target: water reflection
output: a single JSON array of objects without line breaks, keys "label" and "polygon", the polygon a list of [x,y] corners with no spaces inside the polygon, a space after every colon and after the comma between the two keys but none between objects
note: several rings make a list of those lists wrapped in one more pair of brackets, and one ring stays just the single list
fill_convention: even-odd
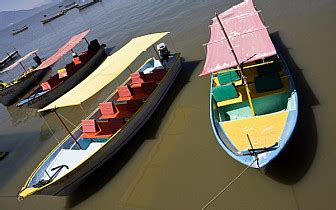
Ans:
[{"label": "water reflection", "polygon": [[288,144],[275,160],[273,160],[268,166],[265,171],[266,175],[282,183],[290,185],[294,184],[301,180],[308,171],[314,159],[318,144],[316,123],[314,114],[312,110],[312,106],[319,105],[319,101],[313,92],[302,73],[303,69],[299,68],[293,59],[290,54],[290,48],[286,47],[282,41],[279,32],[271,33],[271,38],[284,58],[291,72],[298,92],[299,102],[299,113],[296,128]]},{"label": "water reflection", "polygon": [[189,81],[192,74],[201,61],[197,60],[198,61],[183,62],[182,58],[182,69],[173,84],[160,104],[159,108],[155,110],[155,111],[151,117],[147,122],[140,130],[136,136],[125,146],[112,158],[92,173],[69,197],[67,201],[67,207],[73,207],[84,201],[99,190],[118,174],[118,173],[127,163],[146,140],[151,139],[151,140],[155,139],[157,132],[164,117],[170,106],[181,90]]}]

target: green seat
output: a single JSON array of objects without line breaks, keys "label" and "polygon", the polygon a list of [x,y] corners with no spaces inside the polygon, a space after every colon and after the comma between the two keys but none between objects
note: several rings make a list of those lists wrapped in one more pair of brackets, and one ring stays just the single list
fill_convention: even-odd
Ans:
[{"label": "green seat", "polygon": [[270,91],[278,89],[281,89],[283,86],[281,79],[278,73],[273,73],[275,74],[270,74],[262,76],[255,77],[255,85],[256,91],[257,93]]},{"label": "green seat", "polygon": [[229,83],[235,82],[236,81],[240,79],[239,75],[238,75],[237,71],[233,71],[225,72],[226,71],[219,73],[217,77],[218,77],[219,84],[222,85]]},{"label": "green seat", "polygon": [[231,99],[238,97],[238,94],[234,85],[232,84],[234,83],[230,83],[225,85],[213,87],[212,92],[214,99],[218,102],[226,100]]}]

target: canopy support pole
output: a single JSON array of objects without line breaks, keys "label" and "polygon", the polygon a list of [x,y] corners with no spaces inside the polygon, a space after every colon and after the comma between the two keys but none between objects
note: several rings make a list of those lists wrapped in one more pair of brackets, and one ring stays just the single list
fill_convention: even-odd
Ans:
[{"label": "canopy support pole", "polygon": [[240,72],[241,74],[241,78],[245,87],[248,98],[249,103],[252,113],[253,116],[255,116],[254,108],[253,105],[248,86],[246,77],[243,73],[243,62],[241,63],[239,62],[236,54],[235,53],[231,43],[222,23],[217,13],[215,13],[217,19],[225,36],[230,47],[230,49],[234,57],[237,64],[237,68]]},{"label": "canopy support pole", "polygon": [[60,121],[63,126],[67,131],[74,141],[82,151],[82,148],[76,139],[69,130],[59,115],[56,110],[55,108],[54,113],[55,113],[57,117]]},{"label": "canopy support pole", "polygon": [[153,44],[152,46],[155,52],[158,57],[159,61],[160,60],[160,56],[156,49],[155,50],[155,46]]},{"label": "canopy support pole", "polygon": [[85,38],[83,38],[87,44],[88,46],[89,44],[89,43],[87,39]]},{"label": "canopy support pole", "polygon": [[234,51],[231,43],[227,34],[226,33],[226,32],[222,23],[220,20],[220,19],[217,13],[215,13],[216,17],[218,21],[225,36],[225,37],[227,40],[230,47],[230,49],[232,53],[234,56],[236,62],[239,67],[240,67],[241,64],[240,64],[236,55]]}]

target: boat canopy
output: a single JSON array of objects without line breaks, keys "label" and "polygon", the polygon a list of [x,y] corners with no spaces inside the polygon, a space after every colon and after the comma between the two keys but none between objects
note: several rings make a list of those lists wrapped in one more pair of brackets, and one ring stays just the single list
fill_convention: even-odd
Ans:
[{"label": "boat canopy", "polygon": [[76,35],[72,37],[71,38],[67,43],[60,48],[57,52],[40,64],[36,70],[43,69],[48,67],[52,65],[58,61],[64,55],[76,46],[90,31],[90,29],[87,30]]},{"label": "boat canopy", "polygon": [[207,55],[205,65],[203,71],[199,76],[205,75],[240,65],[243,62],[250,62],[272,56],[276,54],[275,48],[270,38],[266,27],[262,22],[253,4],[252,0],[245,0],[245,1],[227,10],[219,15],[219,18],[228,36],[230,42],[237,57],[239,63],[236,62],[234,55],[219,23],[216,17],[212,19],[213,24],[209,26],[211,34],[210,41],[206,44],[207,48]]},{"label": "boat canopy", "polygon": [[37,49],[35,50],[30,52],[26,55],[21,58],[11,65],[1,72],[0,73],[3,73],[8,71],[14,68],[20,63],[24,61],[34,54],[38,52],[39,50]]},{"label": "boat canopy", "polygon": [[62,107],[78,105],[91,97],[102,89],[121,74],[125,69],[134,62],[136,58],[140,56],[140,55],[154,44],[167,35],[170,32],[161,32],[163,33],[158,33],[141,36],[133,39],[129,42],[123,47],[113,54],[107,57],[105,61],[92,73],[84,80],[67,93],[58,99],[47,106],[37,111],[41,112]]}]

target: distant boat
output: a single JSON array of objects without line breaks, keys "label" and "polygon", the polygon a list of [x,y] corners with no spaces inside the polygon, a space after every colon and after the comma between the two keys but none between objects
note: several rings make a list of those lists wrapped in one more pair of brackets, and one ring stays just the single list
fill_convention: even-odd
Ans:
[{"label": "distant boat", "polygon": [[72,3],[65,5],[63,10],[64,12],[68,12],[68,11],[77,7],[79,5],[75,2],[72,2]]},{"label": "distant boat", "polygon": [[[58,73],[50,77],[46,82],[42,83],[38,89],[17,104],[18,108],[24,106],[24,107],[33,108],[37,109],[42,108],[55,100],[61,96],[72,88],[86,77],[100,65],[106,57],[105,49],[105,45],[103,44],[100,45],[97,40],[93,40],[88,45],[88,49],[72,59],[74,60],[62,69],[58,70]],[[44,61],[37,69],[45,68],[50,66],[57,62],[61,57],[71,50],[88,34],[90,30],[88,30],[74,36],[52,56]]]},{"label": "distant boat", "polygon": [[45,24],[64,15],[67,13],[65,11],[61,11],[56,14],[50,17],[48,17],[45,15],[43,16],[46,17],[46,18],[40,21],[42,24]]},{"label": "distant boat", "polygon": [[4,68],[6,66],[20,54],[18,52],[15,48],[14,51],[10,53],[7,53],[7,56],[1,60],[0,61],[0,69]]},{"label": "distant boat", "polygon": [[17,29],[13,29],[11,32],[12,35],[15,35],[24,31],[28,29],[28,26],[26,25],[23,26]]},{"label": "distant boat", "polygon": [[85,4],[79,5],[76,7],[80,10],[84,9],[94,4],[103,1],[101,0],[94,0]]},{"label": "distant boat", "polygon": [[108,57],[101,66],[86,79],[62,97],[56,101],[40,111],[54,109],[54,113],[58,116],[56,109],[61,107],[78,105],[96,94],[122,74],[128,71],[128,67],[140,56],[147,56],[148,60],[137,71],[130,72],[131,76],[116,90],[111,90],[111,95],[92,113],[76,129],[51,151],[47,157],[40,163],[28,179],[18,194],[18,199],[22,200],[30,195],[45,195],[62,196],[70,193],[90,174],[110,158],[131,140],[141,128],[150,118],[170,88],[181,69],[181,62],[180,53],[169,54],[163,62],[148,55],[153,45],[163,38],[169,33],[156,33],[134,38],[118,51]]},{"label": "distant boat", "polygon": [[1,79],[1,74],[10,71],[19,64],[24,68],[22,64],[25,60],[34,55],[35,55],[34,60],[37,64],[27,69],[24,69],[24,71],[20,76],[9,83],[6,83],[1,81],[0,84],[0,103],[6,106],[11,104],[13,101],[18,100],[18,97],[23,94],[27,92],[28,92],[29,88],[35,86],[39,85],[38,83],[45,73],[50,69],[49,67],[42,69],[40,69],[36,70],[37,66],[39,65],[41,61],[37,54],[36,54],[38,50],[34,50],[23,57],[7,68],[2,72],[0,72],[0,77]]},{"label": "distant boat", "polygon": [[290,139],[296,125],[298,114],[298,95],[291,75],[285,61],[275,49],[266,27],[262,22],[251,0],[247,0],[233,7],[212,19],[213,23],[210,27],[211,35],[207,48],[207,56],[202,75],[212,74],[210,93],[210,119],[215,136],[223,149],[232,157],[241,163],[254,168],[263,168],[280,153]]}]

